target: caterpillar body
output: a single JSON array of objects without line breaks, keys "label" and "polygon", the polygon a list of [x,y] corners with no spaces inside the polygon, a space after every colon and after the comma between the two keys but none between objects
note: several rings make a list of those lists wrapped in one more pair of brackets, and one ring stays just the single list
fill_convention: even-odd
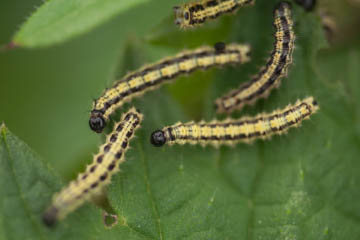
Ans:
[{"label": "caterpillar body", "polygon": [[139,128],[143,117],[134,107],[126,113],[122,115],[122,119],[119,123],[115,125],[114,130],[107,138],[106,143],[100,147],[99,153],[95,156],[92,164],[88,165],[86,171],[80,174],[77,179],[73,181],[59,193],[54,195],[52,203],[43,215],[43,222],[48,226],[55,225],[56,221],[65,218],[67,214],[73,211],[94,195],[98,194],[102,191],[103,187],[109,184],[113,175],[119,171],[119,165],[126,160],[124,156],[129,147],[129,142],[132,139],[137,128]]},{"label": "caterpillar body", "polygon": [[261,114],[253,118],[249,117],[245,117],[237,120],[228,119],[224,121],[201,122],[197,123],[193,122],[183,123],[178,123],[172,126],[165,127],[161,130],[154,131],[151,135],[150,141],[155,146],[161,146],[166,143],[170,145],[175,144],[185,144],[185,143],[206,145],[209,144],[216,146],[227,144],[228,145],[233,145],[239,142],[251,142],[256,139],[260,138],[265,139],[270,137],[275,134],[279,135],[285,132],[290,128],[299,126],[302,121],[308,118],[319,109],[317,102],[311,97],[309,97],[301,101],[299,100],[293,105],[289,105],[284,109],[275,111],[270,114]]},{"label": "caterpillar body", "polygon": [[239,110],[246,105],[255,103],[258,99],[267,97],[272,89],[279,86],[281,78],[287,75],[288,68],[292,62],[292,54],[294,49],[295,35],[293,31],[293,22],[291,18],[291,5],[287,2],[280,2],[274,12],[274,25],[276,29],[275,36],[274,50],[273,50],[269,59],[265,67],[263,67],[257,75],[249,81],[242,84],[238,89],[230,91],[229,93],[216,100],[215,105],[218,113],[227,112],[229,113],[237,109]]},{"label": "caterpillar body", "polygon": [[197,26],[203,23],[209,19],[214,19],[226,13],[234,12],[241,7],[254,4],[256,0],[200,0],[202,1],[197,1],[189,3],[184,4],[180,6],[174,6],[175,20],[175,24],[179,25],[182,28],[188,28]]},{"label": "caterpillar body", "polygon": [[100,133],[105,127],[110,115],[117,109],[122,106],[125,102],[129,101],[134,97],[139,96],[148,91],[156,88],[180,75],[192,72],[199,69],[206,69],[215,66],[223,66],[229,64],[238,64],[250,61],[251,49],[249,45],[235,44],[231,44],[224,46],[217,44],[214,48],[209,46],[201,47],[192,51],[185,51],[173,57],[168,58],[151,65],[143,67],[139,70],[127,75],[113,86],[105,91],[101,97],[94,101],[92,110],[90,116],[89,124],[91,129],[96,132]]}]

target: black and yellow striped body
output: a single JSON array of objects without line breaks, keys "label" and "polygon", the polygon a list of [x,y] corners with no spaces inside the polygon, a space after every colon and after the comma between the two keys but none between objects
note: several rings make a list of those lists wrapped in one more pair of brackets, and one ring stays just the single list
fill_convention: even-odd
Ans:
[{"label": "black and yellow striped body", "polygon": [[285,132],[290,128],[299,126],[302,121],[308,118],[319,109],[317,103],[311,96],[301,101],[298,100],[294,105],[289,105],[284,109],[275,111],[270,114],[261,114],[255,117],[245,117],[238,120],[229,119],[224,121],[201,122],[197,123],[192,122],[186,123],[178,123],[172,126],[166,127],[153,133],[151,137],[151,143],[156,146],[161,146],[166,143],[170,145],[175,144],[185,144],[185,143],[206,145],[209,144],[216,146],[227,144],[228,145],[232,145],[239,142],[250,142],[261,137],[263,139],[268,138],[275,134],[279,135]]},{"label": "black and yellow striped body", "polygon": [[182,74],[187,74],[199,69],[205,69],[216,66],[222,66],[230,64],[237,64],[249,62],[250,58],[251,49],[249,45],[233,44],[228,44],[225,48],[220,50],[213,47],[202,47],[192,51],[185,51],[173,57],[162,60],[160,62],[144,67],[139,70],[127,75],[113,86],[105,91],[101,97],[95,100],[91,114],[89,124],[92,130],[97,132],[101,132],[105,126],[111,114],[125,103],[134,97],[139,96],[150,90],[157,88]]},{"label": "black and yellow striped body", "polygon": [[287,2],[281,2],[276,8],[274,12],[274,25],[276,29],[275,38],[274,49],[267,63],[253,79],[243,84],[237,89],[216,100],[216,106],[218,113],[227,112],[229,113],[235,110],[239,110],[246,105],[253,104],[259,99],[267,97],[270,93],[272,89],[279,86],[281,78],[287,75],[288,68],[292,62],[292,54],[294,49],[295,37],[293,29],[293,22],[291,18],[291,5]]},{"label": "black and yellow striped body", "polygon": [[230,13],[234,12],[241,7],[254,4],[256,0],[204,0],[200,1],[196,1],[184,4],[183,5],[174,7],[175,17],[175,24],[179,25],[182,28],[188,28],[197,26],[203,23],[209,19],[214,19],[226,13]]},{"label": "black and yellow striped body", "polygon": [[129,148],[129,143],[133,136],[137,128],[139,128],[143,117],[135,108],[131,108],[127,113],[123,114],[122,119],[119,123],[115,125],[114,130],[107,138],[106,143],[100,147],[99,153],[95,156],[92,164],[88,165],[86,171],[80,174],[77,179],[73,181],[59,193],[54,195],[51,206],[47,209],[43,216],[44,223],[51,227],[57,220],[61,220],[69,213],[73,211],[94,195],[98,194],[102,191],[103,187],[109,184],[112,176],[119,171],[119,165],[125,161],[124,155]]}]

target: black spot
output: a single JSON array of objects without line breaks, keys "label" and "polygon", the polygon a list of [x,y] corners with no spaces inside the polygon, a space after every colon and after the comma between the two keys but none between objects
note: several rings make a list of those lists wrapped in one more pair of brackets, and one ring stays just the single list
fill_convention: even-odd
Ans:
[{"label": "black spot", "polygon": [[108,102],[107,101],[104,105],[105,110],[106,109],[110,108],[111,104]]},{"label": "black spot", "polygon": [[186,20],[189,20],[189,12],[185,12],[184,17]]},{"label": "black spot", "polygon": [[111,134],[110,142],[115,142],[117,139],[117,134],[116,133],[112,135]]},{"label": "black spot", "polygon": [[319,105],[317,104],[319,103],[315,100],[313,100],[312,104],[315,106]]},{"label": "black spot", "polygon": [[104,128],[105,128],[106,124],[106,123],[101,113],[97,112],[92,112],[90,117],[89,124],[90,128],[97,133],[101,133]]},{"label": "black spot", "polygon": [[90,189],[85,189],[84,188],[83,193],[87,193],[89,190]]},{"label": "black spot", "polygon": [[82,177],[83,180],[87,178],[88,175],[86,174],[85,173]]},{"label": "black spot", "polygon": [[46,210],[42,217],[43,223],[48,227],[53,227],[55,224],[57,220],[58,209],[52,206]]},{"label": "black spot", "polygon": [[131,129],[128,133],[127,131],[126,137],[130,138],[132,136],[133,132]]},{"label": "black spot", "polygon": [[120,151],[116,153],[115,157],[118,159],[120,159],[122,155],[122,152]]},{"label": "black spot", "polygon": [[115,162],[114,161],[108,166],[108,170],[111,171],[113,170],[115,166]]},{"label": "black spot", "polygon": [[91,187],[92,188],[96,188],[98,186],[98,182],[96,182],[92,184]]},{"label": "black spot", "polygon": [[100,155],[97,159],[97,161],[98,163],[102,163],[103,159],[103,155]]},{"label": "black spot", "polygon": [[95,165],[90,168],[90,172],[94,172],[97,166]]},{"label": "black spot", "polygon": [[159,147],[165,144],[166,142],[166,140],[164,132],[160,130],[156,130],[158,131],[154,131],[151,135],[150,140],[151,144],[157,147]]},{"label": "black spot", "polygon": [[133,127],[135,127],[139,124],[139,120],[137,120],[133,123]]},{"label": "black spot", "polygon": [[127,121],[131,118],[132,114],[130,113],[126,115],[124,119],[126,121]]},{"label": "black spot", "polygon": [[100,180],[103,181],[107,178],[107,173],[104,173],[104,174],[100,176]]},{"label": "black spot", "polygon": [[107,144],[104,148],[105,149],[103,149],[105,153],[109,151],[111,147],[111,144]]},{"label": "black spot", "polygon": [[127,140],[125,140],[122,144],[122,148],[125,149],[126,148],[128,144]]}]

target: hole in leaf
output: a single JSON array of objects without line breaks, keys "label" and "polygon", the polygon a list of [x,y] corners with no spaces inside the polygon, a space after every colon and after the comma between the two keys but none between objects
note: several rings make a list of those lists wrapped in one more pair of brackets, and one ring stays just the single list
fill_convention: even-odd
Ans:
[{"label": "hole in leaf", "polygon": [[113,214],[110,214],[106,212],[103,212],[103,219],[104,225],[105,227],[110,229],[111,228],[118,224],[118,216]]}]

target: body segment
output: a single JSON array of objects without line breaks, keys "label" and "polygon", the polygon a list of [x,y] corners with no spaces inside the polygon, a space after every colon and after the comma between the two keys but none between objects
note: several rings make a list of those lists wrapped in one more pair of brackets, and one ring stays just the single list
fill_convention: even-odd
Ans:
[{"label": "body segment", "polygon": [[237,109],[239,110],[245,106],[245,105],[252,104],[259,99],[267,97],[270,94],[271,90],[279,86],[282,77],[286,76],[288,69],[292,62],[292,54],[294,49],[295,37],[293,29],[293,22],[291,18],[291,5],[287,2],[282,2],[275,8],[274,15],[274,24],[276,31],[274,35],[275,37],[274,49],[265,67],[262,68],[258,74],[249,81],[242,84],[238,89],[230,91],[229,93],[216,100],[216,107],[218,112],[225,112],[229,113]]}]

